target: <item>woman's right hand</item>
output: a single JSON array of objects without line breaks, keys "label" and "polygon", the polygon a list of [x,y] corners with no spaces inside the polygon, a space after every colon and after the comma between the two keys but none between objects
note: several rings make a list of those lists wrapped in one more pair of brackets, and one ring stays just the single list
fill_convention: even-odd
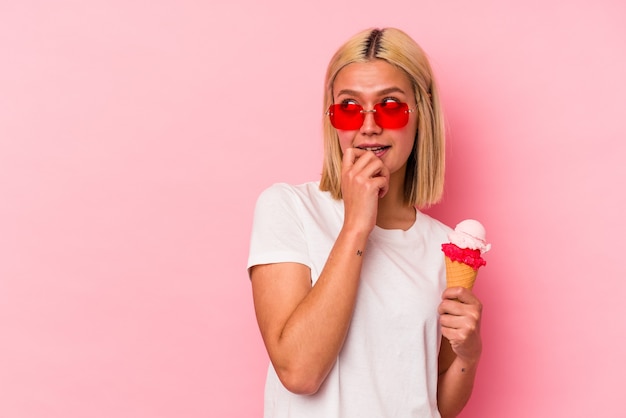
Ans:
[{"label": "woman's right hand", "polygon": [[376,157],[373,152],[357,148],[347,148],[343,157],[341,187],[345,210],[344,226],[369,233],[373,229],[376,222],[378,207],[378,200],[386,194],[389,188],[389,182],[390,172],[380,158]]}]

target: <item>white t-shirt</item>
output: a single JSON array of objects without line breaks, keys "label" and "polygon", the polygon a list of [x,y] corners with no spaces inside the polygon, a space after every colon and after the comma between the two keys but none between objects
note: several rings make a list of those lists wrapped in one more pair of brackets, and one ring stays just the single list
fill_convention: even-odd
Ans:
[{"label": "white t-shirt", "polygon": [[[415,223],[408,231],[376,228],[371,232],[363,258],[363,265],[355,309],[347,337],[335,364],[318,392],[313,395],[296,395],[283,388],[270,362],[265,389],[265,418],[375,418],[439,417],[436,400],[438,355],[441,337],[437,310],[445,284],[445,267],[441,244],[446,242],[450,228],[417,210]],[[257,201],[251,239],[248,267],[261,264],[285,262],[297,262],[310,267],[312,281],[315,285],[343,223],[344,212],[343,201],[333,199],[328,192],[320,192],[318,181],[299,185],[275,184],[263,192]]]}]

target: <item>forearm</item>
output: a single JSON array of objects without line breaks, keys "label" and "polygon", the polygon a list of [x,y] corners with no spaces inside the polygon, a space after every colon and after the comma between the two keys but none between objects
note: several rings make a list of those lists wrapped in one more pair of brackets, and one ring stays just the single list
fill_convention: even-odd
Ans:
[{"label": "forearm", "polygon": [[340,233],[330,253],[324,269],[315,284],[289,317],[270,353],[275,368],[286,387],[294,392],[311,393],[316,391],[332,367],[342,346],[350,324],[357,294],[363,256],[368,234],[343,229]]},{"label": "forearm", "polygon": [[442,418],[456,417],[463,409],[469,400],[472,392],[478,365],[478,361],[472,362],[466,362],[457,356],[448,369],[439,375],[438,386],[438,394],[437,394],[439,410]]}]

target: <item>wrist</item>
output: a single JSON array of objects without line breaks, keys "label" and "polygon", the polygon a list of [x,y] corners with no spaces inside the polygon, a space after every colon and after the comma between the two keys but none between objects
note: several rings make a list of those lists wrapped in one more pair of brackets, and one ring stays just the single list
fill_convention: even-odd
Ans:
[{"label": "wrist", "polygon": [[348,240],[360,243],[366,243],[369,236],[374,226],[370,227],[362,225],[348,223],[344,223],[344,224],[340,231],[339,235],[343,237]]},{"label": "wrist", "polygon": [[459,370],[463,372],[473,371],[477,369],[480,358],[480,355],[472,358],[468,358],[457,356],[452,364]]}]

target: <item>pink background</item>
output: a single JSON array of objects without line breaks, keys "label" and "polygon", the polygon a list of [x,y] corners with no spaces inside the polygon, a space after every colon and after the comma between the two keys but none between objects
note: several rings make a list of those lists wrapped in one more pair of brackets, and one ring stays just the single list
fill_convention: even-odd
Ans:
[{"label": "pink background", "polygon": [[462,417],[622,417],[626,335],[625,284],[626,268],[618,249],[623,244],[625,200],[626,7],[622,0],[501,2],[497,1],[317,1],[215,2],[159,0],[0,1],[0,395],[0,418],[200,417],[260,417],[267,359],[256,326],[245,267],[253,206],[260,191],[276,181],[299,182],[317,179],[320,171],[322,79],[327,62],[337,46],[356,31],[371,26],[397,26],[407,31],[428,51],[442,87],[449,128],[446,201],[429,212],[451,225],[468,216],[483,220],[493,247],[475,290],[484,302],[484,355],[475,393]]}]

